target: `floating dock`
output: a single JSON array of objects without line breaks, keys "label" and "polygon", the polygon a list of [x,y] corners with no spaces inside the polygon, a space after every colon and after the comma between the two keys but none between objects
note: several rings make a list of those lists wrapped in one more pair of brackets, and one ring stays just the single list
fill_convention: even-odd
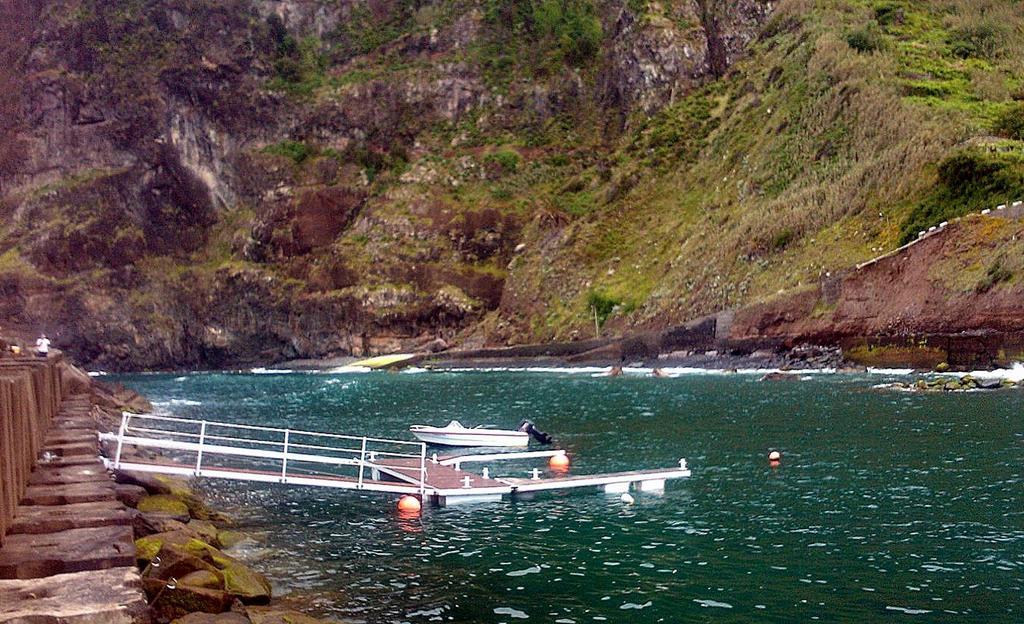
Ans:
[{"label": "floating dock", "polygon": [[[492,465],[565,455],[565,450],[553,450],[450,456],[427,455],[426,443],[197,420],[124,413],[117,434],[100,434],[101,440],[117,444],[113,460],[105,460],[110,468],[184,476],[323,487],[409,495],[440,505],[483,502],[535,492],[597,487],[609,492],[627,492],[631,486],[643,492],[664,491],[666,481],[691,476],[684,459],[673,468],[584,475],[553,472],[545,469],[518,470],[518,476],[493,474]],[[480,473],[462,469],[467,464],[483,465]],[[141,449],[152,449],[161,451],[160,461],[149,459],[153,454]],[[128,454],[128,446],[139,450]]]}]

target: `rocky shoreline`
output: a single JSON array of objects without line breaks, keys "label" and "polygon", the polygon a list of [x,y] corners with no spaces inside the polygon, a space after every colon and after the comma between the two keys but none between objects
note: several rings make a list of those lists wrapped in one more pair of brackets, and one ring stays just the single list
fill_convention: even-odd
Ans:
[{"label": "rocky shoreline", "polygon": [[[67,395],[61,415],[51,427],[30,487],[16,509],[15,532],[0,555],[0,567],[10,572],[5,578],[30,579],[0,588],[3,603],[11,599],[15,618],[51,617],[70,622],[108,622],[109,618],[146,624],[317,624],[322,621],[274,601],[272,585],[266,577],[233,554],[232,547],[250,542],[252,536],[233,530],[231,519],[209,506],[185,478],[115,470],[109,475],[96,457],[112,459],[117,451],[115,443],[97,442],[96,433],[117,432],[123,412],[152,412],[152,406],[144,397],[119,385],[102,383],[58,357],[51,366],[58,367]],[[124,447],[121,456],[157,462],[162,453]],[[73,616],[59,603],[69,601],[94,606]],[[39,599],[39,591],[64,599]],[[78,575],[91,575],[89,584]],[[76,435],[71,446],[65,441]]]},{"label": "rocky shoreline", "polygon": [[[186,479],[155,474],[114,471],[118,499],[131,508],[137,563],[153,621],[158,624],[317,624],[320,620],[274,602],[271,583],[265,576],[231,554],[232,548],[252,538],[233,529],[231,519],[217,510],[211,509]],[[116,404],[139,411],[151,411],[151,407],[144,398],[119,386],[110,386],[93,380],[98,411],[97,428],[101,431],[116,431],[120,420],[120,409],[111,407]],[[122,457],[138,456],[150,462],[162,454],[141,449],[123,449]],[[111,457],[115,449],[107,443],[100,448],[104,456]]]}]

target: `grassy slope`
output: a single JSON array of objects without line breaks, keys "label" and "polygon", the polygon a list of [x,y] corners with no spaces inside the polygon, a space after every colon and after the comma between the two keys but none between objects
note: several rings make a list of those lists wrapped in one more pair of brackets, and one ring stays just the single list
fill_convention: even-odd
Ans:
[{"label": "grassy slope", "polygon": [[[594,311],[611,329],[674,322],[796,288],[895,247],[918,228],[1024,194],[1024,184],[985,185],[967,194],[943,184],[939,165],[954,154],[975,152],[971,142],[999,147],[994,158],[1018,172],[1021,142],[989,139],[996,121],[1024,95],[1024,7],[1007,0],[930,0],[926,2],[849,0],[784,0],[744,60],[726,76],[649,118],[637,114],[625,135],[609,144],[600,132],[602,113],[581,100],[569,119],[553,119],[543,126],[490,128],[483,109],[477,119],[420,136],[421,150],[375,167],[371,205],[380,220],[422,223],[411,204],[437,200],[455,214],[493,208],[523,220],[529,249],[507,268],[495,261],[465,264],[446,251],[436,265],[509,277],[507,304],[482,327],[494,337],[519,341],[563,338],[592,332]],[[344,64],[332,65],[330,48],[312,38],[299,42],[299,68],[291,80],[269,84],[301,100],[328,101],[350,88],[372,80],[402,80],[433,68],[403,64],[389,49],[389,41],[454,19],[450,11],[435,8],[432,14],[393,19],[372,41],[353,33]],[[564,49],[544,38],[539,46],[508,45],[516,39],[487,21],[478,45],[443,59],[479,66],[492,87],[501,92],[517,79],[542,81],[567,62]],[[368,283],[389,286],[385,266],[421,260],[437,242],[375,232],[349,231],[330,252],[363,273]],[[459,186],[397,182],[410,167],[406,161],[461,180]],[[593,85],[599,54],[574,63],[585,84]],[[483,180],[458,174],[466,158],[493,173]],[[307,149],[286,145],[301,166],[314,166]],[[513,152],[512,166],[493,166]],[[561,226],[556,244],[546,240]]]},{"label": "grassy slope", "polygon": [[[953,154],[976,151],[963,146],[989,135],[997,117],[1019,105],[1011,99],[1021,96],[1021,33],[1024,11],[1018,3],[996,1],[856,2],[794,0],[782,3],[764,35],[730,76],[653,119],[617,148],[615,179],[635,171],[643,180],[624,200],[597,207],[593,214],[572,224],[572,241],[561,250],[549,280],[540,275],[551,267],[540,257],[522,282],[546,292],[549,314],[542,324],[532,323],[533,338],[559,338],[592,325],[592,304],[620,303],[612,313],[614,326],[677,321],[809,284],[827,272],[839,270],[899,245],[902,234],[925,212],[924,227],[963,212],[1024,196],[1019,184],[1021,142],[980,140],[999,149],[994,156],[1010,183],[978,185],[977,192],[945,187],[937,175],[938,165]],[[683,142],[703,145],[689,158],[659,158],[659,149],[670,154]],[[857,51],[849,43],[866,30],[877,48]],[[976,34],[986,51],[966,53],[957,47]],[[648,137],[661,134],[669,139],[652,148]],[[686,129],[674,135],[672,125]]]}]

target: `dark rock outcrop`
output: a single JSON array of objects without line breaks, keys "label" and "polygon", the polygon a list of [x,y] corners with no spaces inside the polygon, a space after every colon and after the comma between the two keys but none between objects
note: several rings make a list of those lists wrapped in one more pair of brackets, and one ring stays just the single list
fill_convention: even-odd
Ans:
[{"label": "dark rock outcrop", "polygon": [[489,199],[456,197],[466,183],[502,181],[511,171],[547,157],[544,150],[518,146],[514,155],[489,160],[471,134],[531,138],[555,128],[590,125],[612,138],[625,130],[633,113],[651,114],[724,72],[754,37],[772,5],[759,0],[682,2],[641,15],[619,2],[594,2],[592,18],[600,36],[585,57],[559,52],[543,63],[530,48],[563,44],[539,39],[510,61],[502,50],[502,25],[474,2],[407,4],[385,1],[368,11],[357,2],[230,0],[226,2],[162,0],[126,9],[94,0],[74,8],[53,0],[12,10],[0,33],[0,50],[12,50],[0,82],[11,87],[1,104],[0,131],[0,253],[11,260],[0,265],[0,320],[29,332],[44,326],[81,362],[108,369],[239,366],[273,360],[400,350],[440,339],[443,344],[502,305],[508,264],[533,206],[496,210]]}]

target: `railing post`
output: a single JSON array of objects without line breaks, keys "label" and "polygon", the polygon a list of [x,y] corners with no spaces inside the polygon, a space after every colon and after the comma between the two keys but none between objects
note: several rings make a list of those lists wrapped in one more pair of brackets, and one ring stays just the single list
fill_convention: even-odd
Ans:
[{"label": "railing post", "polygon": [[363,436],[362,441],[360,455],[360,462],[358,479],[357,484],[357,489],[361,489],[362,487],[364,476],[365,461],[367,441],[367,437]]},{"label": "railing post", "polygon": [[128,425],[128,421],[131,416],[127,413],[122,411],[122,421],[118,433],[118,442],[116,451],[114,464],[115,468],[119,468],[123,445],[123,439]]},{"label": "railing post", "polygon": [[287,458],[288,447],[289,439],[289,430],[286,429],[284,435],[282,465],[281,481],[282,483],[286,482]]},{"label": "railing post", "polygon": [[420,496],[421,500],[425,494],[426,461],[426,443],[422,444],[421,443],[420,465]]},{"label": "railing post", "polygon": [[204,419],[201,423],[199,438],[199,448],[197,454],[196,466],[194,473],[196,477],[200,476],[203,451],[203,447],[207,422]]}]

